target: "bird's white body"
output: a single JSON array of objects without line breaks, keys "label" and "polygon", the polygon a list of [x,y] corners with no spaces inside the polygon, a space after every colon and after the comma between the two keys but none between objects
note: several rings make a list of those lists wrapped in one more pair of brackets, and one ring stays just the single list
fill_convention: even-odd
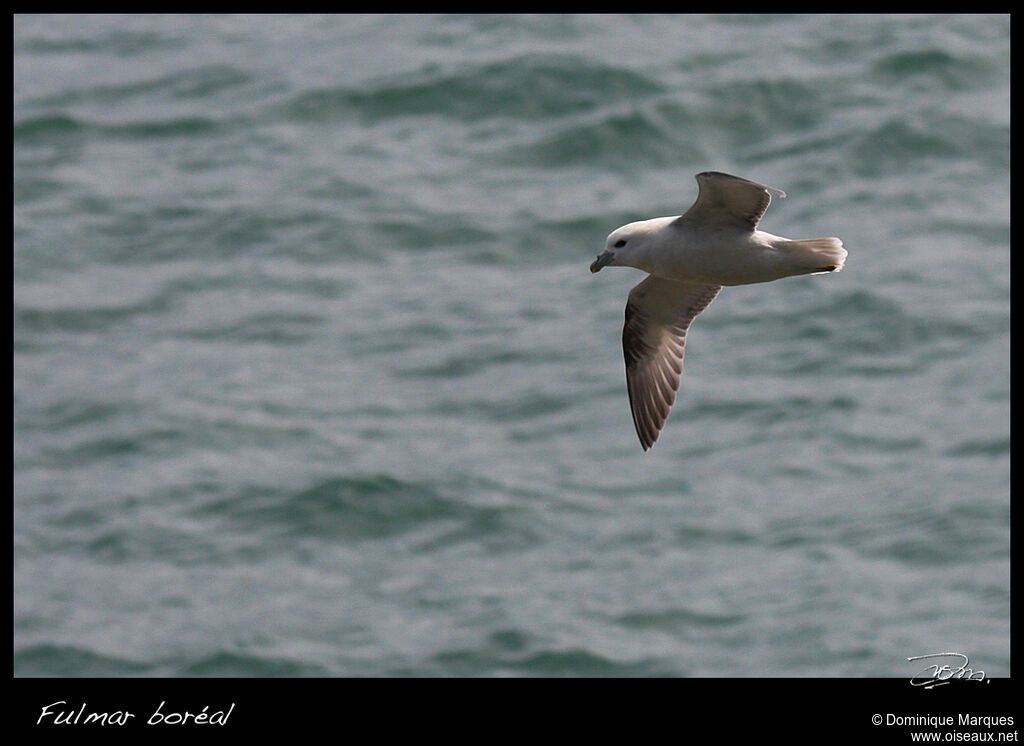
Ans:
[{"label": "bird's white body", "polygon": [[[827,270],[821,268],[840,266],[846,253],[838,239],[811,239],[812,243],[793,240],[758,230],[753,231],[732,225],[700,225],[680,221],[679,216],[668,216],[630,223],[609,234],[608,243],[612,246],[624,238],[629,238],[630,251],[609,264],[635,267],[658,277],[683,282],[728,286],[766,282],[789,276]],[[830,256],[823,259],[819,250],[834,248]]]}]

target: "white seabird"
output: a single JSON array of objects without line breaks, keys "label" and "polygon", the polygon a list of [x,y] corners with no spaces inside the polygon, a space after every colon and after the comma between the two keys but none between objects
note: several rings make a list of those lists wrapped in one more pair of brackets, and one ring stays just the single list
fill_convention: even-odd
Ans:
[{"label": "white seabird", "polygon": [[722,286],[760,283],[794,275],[839,272],[848,254],[837,237],[792,240],[756,229],[770,202],[772,193],[785,198],[783,191],[727,174],[713,171],[696,174],[700,194],[685,215],[655,218],[623,225],[608,236],[605,249],[589,267],[594,273],[606,266],[630,266],[650,274],[630,291],[625,311],[623,340],[628,394],[634,423],[643,449],[648,450],[657,439],[675,399],[681,375],[687,330],[695,317],[715,298]]}]

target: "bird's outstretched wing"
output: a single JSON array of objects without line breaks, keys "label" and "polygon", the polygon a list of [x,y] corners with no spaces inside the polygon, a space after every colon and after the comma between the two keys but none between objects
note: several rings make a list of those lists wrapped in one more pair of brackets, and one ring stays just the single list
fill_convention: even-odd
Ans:
[{"label": "bird's outstretched wing", "polygon": [[728,225],[754,231],[771,201],[771,193],[785,198],[785,193],[780,190],[721,172],[708,171],[695,175],[700,189],[697,199],[688,211],[679,218],[677,222],[697,224],[705,228],[717,225]]},{"label": "bird's outstretched wing", "polygon": [[657,439],[676,397],[682,370],[687,331],[692,321],[718,294],[721,286],[677,282],[649,275],[631,290],[626,307],[623,341],[628,395],[634,422],[643,450],[648,450]]}]

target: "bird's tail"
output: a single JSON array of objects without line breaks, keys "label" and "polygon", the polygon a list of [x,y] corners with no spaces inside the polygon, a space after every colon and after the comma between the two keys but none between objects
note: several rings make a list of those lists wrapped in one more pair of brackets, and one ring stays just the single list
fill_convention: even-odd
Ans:
[{"label": "bird's tail", "polygon": [[848,253],[843,246],[842,241],[836,237],[809,239],[787,241],[780,246],[788,255],[788,259],[792,266],[802,269],[804,274],[839,272],[843,267]]}]

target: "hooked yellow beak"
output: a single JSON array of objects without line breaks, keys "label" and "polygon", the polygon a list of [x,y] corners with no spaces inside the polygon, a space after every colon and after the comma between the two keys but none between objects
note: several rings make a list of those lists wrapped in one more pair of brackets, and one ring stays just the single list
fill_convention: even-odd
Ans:
[{"label": "hooked yellow beak", "polygon": [[606,250],[601,254],[597,256],[595,260],[590,266],[590,270],[592,273],[596,273],[602,268],[610,263],[614,257],[614,252]]}]

